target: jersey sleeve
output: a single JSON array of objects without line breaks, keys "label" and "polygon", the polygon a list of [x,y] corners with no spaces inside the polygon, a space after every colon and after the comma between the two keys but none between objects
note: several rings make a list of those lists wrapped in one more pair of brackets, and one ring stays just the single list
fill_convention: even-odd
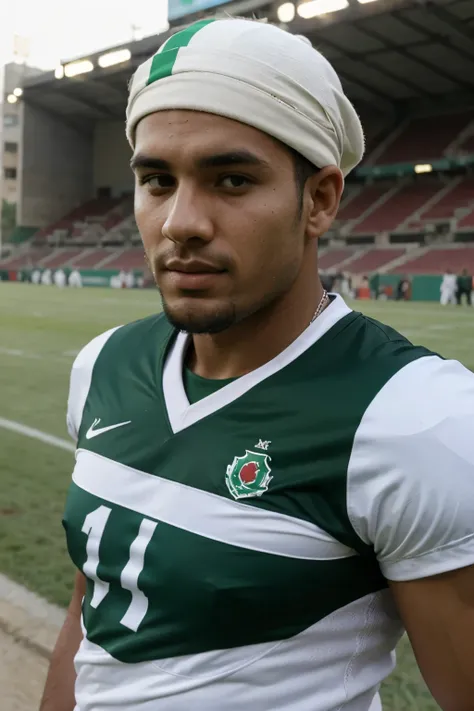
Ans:
[{"label": "jersey sleeve", "polygon": [[115,327],[101,334],[93,339],[85,346],[82,349],[76,357],[73,364],[70,375],[66,422],[68,431],[72,439],[77,442],[79,430],[81,424],[84,407],[91,384],[93,370],[96,360],[105,344],[111,336],[119,327]]},{"label": "jersey sleeve", "polygon": [[352,526],[362,540],[373,547],[383,573],[387,580],[406,581],[418,579],[474,564],[474,375],[456,361],[443,360],[436,356],[426,356],[404,367],[382,389],[366,411],[356,434],[348,472],[347,507]]}]

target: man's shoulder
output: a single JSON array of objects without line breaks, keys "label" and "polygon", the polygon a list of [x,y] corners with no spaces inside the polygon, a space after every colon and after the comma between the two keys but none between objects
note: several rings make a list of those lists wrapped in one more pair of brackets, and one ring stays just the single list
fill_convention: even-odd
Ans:
[{"label": "man's shoulder", "polygon": [[425,356],[410,361],[397,371],[378,394],[372,405],[371,415],[374,421],[378,420],[380,426],[384,426],[387,432],[395,434],[399,428],[407,434],[412,434],[416,431],[425,432],[434,425],[465,408],[474,414],[474,374],[458,361],[445,359],[438,355],[427,352]]},{"label": "man's shoulder", "polygon": [[76,356],[73,365],[73,370],[92,368],[100,355],[107,351],[120,359],[130,352],[137,352],[140,345],[147,341],[153,340],[155,347],[159,347],[160,343],[165,342],[170,336],[173,330],[163,313],[156,314],[125,324],[113,327],[97,335],[84,345]]},{"label": "man's shoulder", "polygon": [[78,434],[86,401],[97,384],[102,388],[108,383],[113,388],[123,381],[124,374],[134,369],[142,376],[144,362],[148,363],[148,371],[151,372],[164,348],[170,339],[173,329],[163,314],[157,314],[127,324],[114,327],[96,336],[81,349],[75,359],[71,370],[69,388],[67,418],[68,431],[76,441]]},{"label": "man's shoulder", "polygon": [[408,349],[418,348],[418,346],[414,345],[409,339],[390,325],[361,313],[355,312],[358,317],[356,321],[358,329],[363,330],[364,338],[359,342],[370,351],[378,352],[381,346],[384,346],[391,351],[395,347],[403,346]]},{"label": "man's shoulder", "polygon": [[376,386],[377,391],[400,370],[414,361],[431,356],[440,356],[423,346],[415,344],[391,326],[353,310],[353,312],[338,322],[329,337],[332,341],[331,356],[332,360],[331,369],[338,365],[336,374],[341,372],[350,373],[353,380],[358,378],[368,386]]},{"label": "man's shoulder", "polygon": [[382,428],[387,432],[396,433],[399,425],[404,429],[410,426],[426,429],[433,421],[458,410],[460,403],[465,403],[474,411],[474,374],[457,360],[449,359],[423,346],[415,344],[393,328],[374,319],[361,315],[358,327],[362,333],[357,340],[357,347],[352,354],[355,361],[374,380],[380,371],[386,375],[380,380],[384,384],[377,392],[364,417],[365,422],[377,423],[377,429]]},{"label": "man's shoulder", "polygon": [[348,510],[353,527],[363,541],[374,546],[384,574],[390,580],[409,580],[437,574],[465,565],[471,565],[474,559],[474,542],[472,520],[472,498],[474,494],[474,448],[472,442],[474,419],[474,375],[459,362],[433,355],[413,361],[398,371],[377,394],[365,412],[354,438],[348,474]]}]

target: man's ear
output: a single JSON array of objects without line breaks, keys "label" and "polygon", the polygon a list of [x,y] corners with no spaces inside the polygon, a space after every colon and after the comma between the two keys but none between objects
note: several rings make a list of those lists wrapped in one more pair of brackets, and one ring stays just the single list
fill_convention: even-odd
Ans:
[{"label": "man's ear", "polygon": [[308,203],[306,223],[306,234],[309,239],[316,239],[320,237],[328,231],[337,215],[344,186],[344,179],[340,170],[335,166],[327,166],[316,173],[308,179],[305,187]]}]

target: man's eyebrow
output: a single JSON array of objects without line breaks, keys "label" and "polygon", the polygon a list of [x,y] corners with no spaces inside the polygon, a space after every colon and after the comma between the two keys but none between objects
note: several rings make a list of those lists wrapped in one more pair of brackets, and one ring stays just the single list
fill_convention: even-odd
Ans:
[{"label": "man's eyebrow", "polygon": [[[246,150],[237,150],[221,153],[213,154],[199,158],[196,162],[196,167],[201,168],[226,167],[242,165],[252,165],[258,167],[270,168],[270,163],[251,152]],[[163,159],[140,153],[133,157],[130,163],[132,170],[140,168],[170,171],[171,167],[170,163]]]},{"label": "man's eyebrow", "polygon": [[203,157],[197,160],[197,165],[202,168],[217,167],[224,167],[236,165],[251,165],[259,167],[270,167],[269,163],[248,150],[236,150]]},{"label": "man's eyebrow", "polygon": [[162,159],[154,157],[139,153],[139,154],[133,156],[130,162],[131,167],[134,171],[139,168],[146,168],[160,170],[170,170],[171,168],[170,164],[166,161]]}]

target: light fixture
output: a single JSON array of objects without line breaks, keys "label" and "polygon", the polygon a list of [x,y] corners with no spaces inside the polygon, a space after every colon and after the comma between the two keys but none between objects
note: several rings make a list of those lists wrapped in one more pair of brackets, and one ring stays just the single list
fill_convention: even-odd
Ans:
[{"label": "light fixture", "polygon": [[72,62],[64,66],[64,72],[66,77],[74,77],[88,72],[93,71],[94,67],[93,63],[89,60],[85,59]]},{"label": "light fixture", "polygon": [[23,93],[23,89],[19,87],[18,87],[14,89],[13,93],[17,98],[21,97]]},{"label": "light fixture", "polygon": [[18,97],[13,94],[9,94],[7,97],[7,102],[10,104],[14,104],[18,102]]},{"label": "light fixture", "polygon": [[279,21],[283,23],[287,23],[293,21],[296,12],[295,5],[291,2],[286,2],[278,7],[277,14]]},{"label": "light fixture", "polygon": [[418,174],[429,173],[433,171],[433,166],[430,164],[419,164],[414,166],[414,172]]},{"label": "light fixture", "polygon": [[99,66],[104,68],[129,61],[131,58],[131,53],[129,49],[120,49],[122,50],[113,51],[103,55],[99,57],[98,62]]},{"label": "light fixture", "polygon": [[59,65],[55,70],[54,74],[56,79],[62,79],[64,76],[64,67],[61,65]]},{"label": "light fixture", "polygon": [[310,0],[298,6],[297,11],[299,16],[305,19],[309,19],[321,15],[323,15],[342,10],[348,7],[348,0]]},{"label": "light fixture", "polygon": [[379,0],[357,0],[359,4],[366,4],[378,1]]}]

